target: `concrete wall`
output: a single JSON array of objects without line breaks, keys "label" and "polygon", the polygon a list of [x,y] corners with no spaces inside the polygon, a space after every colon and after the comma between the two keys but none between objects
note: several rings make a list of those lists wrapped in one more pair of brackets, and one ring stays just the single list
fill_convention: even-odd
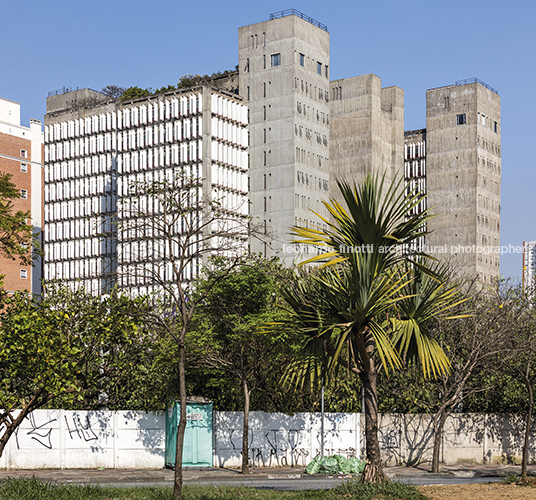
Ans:
[{"label": "concrete wall", "polygon": [[[321,446],[321,415],[317,413],[298,413],[294,416],[278,413],[250,412],[250,431],[249,443],[250,447],[250,462],[256,467],[284,466],[305,466],[316,456],[320,454]],[[214,466],[219,467],[241,466],[241,459],[243,419],[242,412],[216,412],[214,418],[214,434],[215,438],[214,457]],[[348,457],[359,456],[359,420],[360,414],[326,413],[324,425],[324,449],[326,455],[338,454]]]},{"label": "concrete wall", "polygon": [[0,468],[17,469],[52,468],[161,468],[164,464],[164,452],[165,418],[163,414],[158,414],[130,411],[88,411],[36,410],[26,419],[9,441],[0,460]]},{"label": "concrete wall", "polygon": [[[0,460],[0,468],[14,469],[57,468],[160,468],[164,466],[165,416],[161,414],[127,411],[85,411],[37,410],[30,415],[9,442]],[[443,439],[442,462],[453,466],[462,463],[520,463],[523,437],[524,420],[521,416],[505,414],[454,414],[446,422]],[[320,453],[320,413],[299,413],[294,416],[274,413],[250,412],[250,462],[255,467],[294,466],[303,467]],[[433,421],[430,415],[383,414],[379,420],[382,461],[388,465],[416,465],[431,463],[433,446]],[[325,418],[325,454],[364,457],[364,417],[360,414],[326,413]],[[241,465],[242,412],[214,412],[214,467],[237,467]],[[531,462],[536,462],[536,430],[532,430],[529,457]]]},{"label": "concrete wall", "polygon": [[[524,427],[524,417],[510,414],[453,414],[446,422],[443,437],[441,459],[444,464],[453,465],[467,463],[492,464],[521,463],[521,457]],[[432,459],[433,445],[433,419],[431,415],[423,414],[385,414],[380,416],[380,441],[382,460],[388,466],[430,464]],[[536,462],[536,430],[532,429],[529,452],[529,459],[532,463]],[[360,427],[364,430],[364,419]],[[360,454],[364,457],[364,447]],[[362,434],[361,443],[365,442]]]}]

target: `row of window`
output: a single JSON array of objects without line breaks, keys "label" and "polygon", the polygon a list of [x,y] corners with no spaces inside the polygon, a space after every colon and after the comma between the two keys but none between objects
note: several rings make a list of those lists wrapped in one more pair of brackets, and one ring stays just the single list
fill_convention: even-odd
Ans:
[{"label": "row of window", "polygon": [[501,167],[499,163],[490,159],[486,159],[484,156],[478,155],[477,160],[478,164],[482,164],[485,168],[492,172],[496,174],[500,174],[501,172]]},{"label": "row of window", "polygon": [[47,243],[63,240],[86,238],[95,238],[101,235],[110,233],[116,229],[111,216],[94,215],[90,213],[87,218],[75,220],[67,220],[56,222],[50,222],[45,225],[44,238]]},{"label": "row of window", "polygon": [[420,160],[408,161],[404,163],[405,173],[405,178],[407,179],[415,177],[426,177],[426,162],[425,158]]},{"label": "row of window", "polygon": [[[302,114],[307,117],[308,115],[313,122],[315,118],[315,109],[313,106],[311,114],[311,107],[301,103],[302,102],[297,102],[296,107],[298,114]],[[329,114],[322,112],[317,109],[316,112],[316,122],[329,125]]]},{"label": "row of window", "polygon": [[[315,154],[298,147],[296,147],[296,157],[295,162],[299,163],[313,167],[313,168],[317,166],[322,168],[322,165],[327,166],[327,159],[319,155],[316,155]],[[315,155],[317,157],[315,160]]]},{"label": "row of window", "polygon": [[421,158],[426,156],[426,144],[424,140],[420,142],[416,143],[405,144],[404,149],[404,158],[405,160]]},{"label": "row of window", "polygon": [[499,220],[486,216],[482,214],[477,214],[477,224],[482,226],[484,227],[488,227],[494,231],[500,232],[500,224]]},{"label": "row of window", "polygon": [[[477,118],[477,123],[488,128],[497,134],[499,131],[499,125],[497,121],[487,118],[484,114],[478,113]],[[467,125],[467,116],[464,112],[464,114],[456,114],[456,125]]]},{"label": "row of window", "polygon": [[307,174],[301,171],[297,171],[297,183],[315,190],[329,192],[329,181],[325,179]]},{"label": "row of window", "polygon": [[491,153],[499,157],[501,156],[501,147],[497,144],[492,141],[488,140],[483,137],[479,135],[477,135],[476,142],[477,145],[482,147]]},{"label": "row of window", "polygon": [[175,99],[150,103],[136,107],[115,111],[73,120],[66,121],[45,126],[45,144],[49,143],[99,133],[115,131],[120,129],[152,124],[155,122],[180,118],[202,112],[202,94],[196,95],[192,94],[189,98],[185,96]]},{"label": "row of window", "polygon": [[[96,135],[49,144],[45,146],[45,162],[60,161],[64,159],[73,159],[80,156],[87,156],[100,153],[120,151],[120,152],[161,145],[165,143],[178,143],[202,137],[201,116],[197,119],[171,122],[164,124],[139,128],[116,133],[108,133]],[[226,127],[220,126],[219,131],[222,136],[224,132],[230,141],[244,143],[244,148],[247,144],[247,134],[244,129],[239,129],[235,126],[228,131]],[[219,132],[216,127],[214,136]]]},{"label": "row of window", "polygon": [[[295,89],[299,90],[306,95],[310,94],[310,98],[316,100],[325,100],[327,104],[329,101],[329,95],[328,91],[324,90],[321,88],[308,83],[308,82],[303,80],[296,77],[295,80]],[[318,89],[318,98],[317,95],[317,87]]]},{"label": "row of window", "polygon": [[[323,70],[322,72],[324,66],[324,75],[327,79],[328,77],[328,65],[324,65],[319,61],[317,61],[316,64],[316,73],[322,76]],[[298,59],[300,66],[305,67],[305,56],[303,53],[299,53]]]}]

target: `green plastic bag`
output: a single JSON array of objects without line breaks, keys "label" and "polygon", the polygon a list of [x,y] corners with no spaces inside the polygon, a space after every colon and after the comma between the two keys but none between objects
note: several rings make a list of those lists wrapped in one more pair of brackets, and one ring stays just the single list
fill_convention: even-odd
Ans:
[{"label": "green plastic bag", "polygon": [[313,459],[306,468],[305,471],[308,474],[336,474],[340,473],[345,474],[349,474],[353,473],[357,474],[363,472],[365,465],[365,461],[358,460],[355,456],[348,459],[340,455],[334,455],[321,459],[319,455]]}]

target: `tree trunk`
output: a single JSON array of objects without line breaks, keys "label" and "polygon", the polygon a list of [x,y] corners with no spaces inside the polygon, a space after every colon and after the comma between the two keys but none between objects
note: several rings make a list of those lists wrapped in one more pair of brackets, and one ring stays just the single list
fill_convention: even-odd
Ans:
[{"label": "tree trunk", "polygon": [[9,439],[21,424],[28,414],[34,409],[28,406],[23,409],[15,419],[10,423],[6,420],[3,424],[5,428],[3,433],[0,439],[0,457],[1,457]]},{"label": "tree trunk", "polygon": [[181,499],[183,482],[182,465],[184,439],[186,424],[186,399],[185,376],[185,353],[184,342],[179,345],[179,387],[180,409],[180,418],[177,433],[175,462],[174,483],[174,490],[173,494],[175,500]]},{"label": "tree trunk", "polygon": [[244,401],[243,431],[242,448],[242,468],[241,470],[243,474],[249,473],[249,418],[250,396],[251,392],[248,388],[247,380],[243,379]]},{"label": "tree trunk", "polygon": [[377,389],[377,370],[369,372],[362,372],[360,376],[364,389],[365,411],[365,427],[366,449],[366,465],[362,475],[361,481],[375,483],[387,480],[382,470],[380,450],[378,435],[378,412]]},{"label": "tree trunk", "polygon": [[434,420],[434,439],[433,452],[432,465],[431,472],[435,473],[439,473],[439,469],[441,448],[443,435],[444,426],[447,416],[446,410],[442,410],[441,412],[435,415]]},{"label": "tree trunk", "polygon": [[522,476],[524,479],[527,475],[527,468],[528,460],[529,444],[530,432],[532,423],[533,401],[533,392],[530,378],[525,377],[525,383],[527,387],[528,393],[528,409],[525,432],[523,448],[522,463]]}]

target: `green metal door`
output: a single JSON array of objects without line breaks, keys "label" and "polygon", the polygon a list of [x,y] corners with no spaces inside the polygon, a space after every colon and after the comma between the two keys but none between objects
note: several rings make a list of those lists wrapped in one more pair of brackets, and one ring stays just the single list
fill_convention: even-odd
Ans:
[{"label": "green metal door", "polygon": [[[187,403],[187,422],[185,434],[183,454],[183,467],[211,467],[213,463],[212,412],[212,403]],[[176,446],[177,428],[180,416],[180,406],[179,402],[174,402],[168,405],[166,413],[166,431],[165,464],[168,467],[175,467]]]}]

